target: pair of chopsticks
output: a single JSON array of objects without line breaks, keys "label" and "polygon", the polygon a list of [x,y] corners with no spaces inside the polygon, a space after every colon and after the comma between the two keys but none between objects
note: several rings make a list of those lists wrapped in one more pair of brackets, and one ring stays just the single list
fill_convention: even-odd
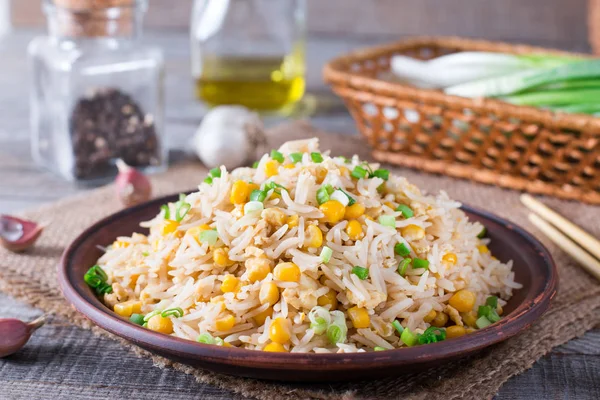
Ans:
[{"label": "pair of chopsticks", "polygon": [[531,222],[560,248],[572,257],[591,274],[600,281],[600,241],[582,229],[529,195],[523,194],[520,198],[521,201],[531,212],[528,217]]}]

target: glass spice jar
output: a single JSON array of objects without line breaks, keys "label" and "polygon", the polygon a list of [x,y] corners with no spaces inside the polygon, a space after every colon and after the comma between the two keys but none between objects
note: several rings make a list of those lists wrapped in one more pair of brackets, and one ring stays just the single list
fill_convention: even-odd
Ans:
[{"label": "glass spice jar", "polygon": [[37,163],[60,174],[69,180],[82,183],[99,184],[112,179],[117,173],[115,162],[119,159],[146,172],[154,172],[167,166],[167,152],[163,124],[164,94],[164,61],[160,49],[141,44],[142,20],[147,7],[147,0],[44,0],[43,7],[48,23],[48,35],[35,38],[30,44],[28,50],[32,73],[31,104],[32,155]]}]

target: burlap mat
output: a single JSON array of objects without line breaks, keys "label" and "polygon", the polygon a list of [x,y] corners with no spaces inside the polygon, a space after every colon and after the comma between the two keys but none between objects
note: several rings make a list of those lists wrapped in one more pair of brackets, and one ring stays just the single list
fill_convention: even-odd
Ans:
[{"label": "burlap mat", "polygon": [[[105,187],[28,212],[24,216],[39,221],[52,221],[34,249],[19,256],[0,249],[0,290],[36,307],[53,313],[71,323],[121,342],[124,347],[144,357],[151,357],[159,367],[169,367],[195,376],[199,382],[212,384],[246,396],[261,399],[338,399],[371,398],[441,399],[445,400],[471,398],[476,399],[491,398],[508,378],[525,370],[554,347],[582,334],[600,323],[600,285],[554,245],[528,224],[525,209],[519,202],[517,192],[472,183],[444,177],[427,175],[406,169],[399,169],[394,172],[406,175],[413,183],[431,192],[445,189],[453,198],[494,212],[524,226],[538,236],[550,249],[559,267],[560,289],[549,311],[532,327],[516,337],[482,352],[475,357],[415,375],[403,371],[399,377],[377,381],[329,384],[292,384],[272,383],[226,376],[188,367],[148,353],[94,326],[68,306],[58,290],[55,273],[58,259],[65,246],[85,228],[97,220],[119,209],[112,187]],[[285,140],[315,135],[321,138],[322,149],[332,149],[335,154],[350,155],[356,153],[368,159],[368,148],[359,138],[315,132],[307,123],[294,123],[269,131],[270,147],[275,147]],[[199,163],[172,167],[167,173],[152,178],[156,196],[194,188],[207,172]],[[600,236],[600,208],[577,203],[545,198],[545,202],[596,236]]]}]

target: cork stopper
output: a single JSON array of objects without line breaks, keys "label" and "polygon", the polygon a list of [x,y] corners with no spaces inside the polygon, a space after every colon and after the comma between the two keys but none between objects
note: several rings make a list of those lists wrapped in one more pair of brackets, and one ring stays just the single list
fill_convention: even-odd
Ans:
[{"label": "cork stopper", "polygon": [[135,27],[135,22],[138,0],[54,0],[50,2],[54,6],[49,17],[55,21],[50,21],[51,27],[58,35],[71,37],[88,37],[121,36],[131,35]]}]

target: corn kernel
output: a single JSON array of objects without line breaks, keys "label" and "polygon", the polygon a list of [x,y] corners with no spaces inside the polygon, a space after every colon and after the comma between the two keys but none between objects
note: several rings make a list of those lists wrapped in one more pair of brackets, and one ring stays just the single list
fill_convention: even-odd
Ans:
[{"label": "corn kernel", "polygon": [[185,233],[192,236],[198,240],[199,235],[202,231],[209,230],[211,229],[209,225],[207,224],[202,224],[202,225],[190,228]]},{"label": "corn kernel", "polygon": [[332,289],[324,295],[320,296],[317,300],[317,304],[320,306],[324,307],[326,306],[330,306],[329,310],[331,311],[337,309],[338,303],[337,297],[337,293],[333,290]]},{"label": "corn kernel", "polygon": [[291,262],[284,262],[286,263],[281,263],[277,265],[274,269],[274,275],[275,279],[282,281],[291,282],[299,282],[300,280],[301,273],[300,269],[295,263]]},{"label": "corn kernel", "polygon": [[270,325],[269,330],[269,338],[274,342],[281,344],[285,344],[290,340],[291,336],[289,325],[287,320],[280,317],[273,320]]},{"label": "corn kernel", "polygon": [[233,262],[229,259],[228,254],[229,248],[227,247],[221,247],[223,248],[218,248],[214,250],[213,254],[213,258],[214,262],[217,266],[224,267],[233,265]]},{"label": "corn kernel", "polygon": [[396,208],[394,204],[390,202],[385,202],[384,204],[388,207],[392,209],[395,209]]},{"label": "corn kernel", "polygon": [[326,168],[319,166],[317,168],[316,166],[315,173],[316,183],[321,184],[325,179],[328,173],[328,171]]},{"label": "corn kernel", "polygon": [[288,164],[283,166],[285,167],[283,168],[288,169],[294,169],[295,167],[295,165],[293,164]]},{"label": "corn kernel", "polygon": [[349,174],[349,169],[344,166],[340,166],[339,169],[340,175],[344,176],[348,176]]},{"label": "corn kernel", "polygon": [[344,216],[346,207],[341,203],[335,200],[329,200],[318,207],[324,215],[324,220],[329,223],[334,224],[340,221]]},{"label": "corn kernel", "polygon": [[239,280],[238,278],[233,275],[229,274],[223,278],[223,280],[221,286],[221,290],[223,293],[236,292],[238,288]]},{"label": "corn kernel", "polygon": [[138,277],[139,279],[139,274],[132,274],[130,277],[130,281],[128,286],[132,289],[135,289],[135,287],[137,283]]},{"label": "corn kernel", "polygon": [[366,309],[357,307],[356,306],[347,310],[349,316],[352,323],[355,328],[365,328],[369,327],[370,323],[370,318],[368,313]]},{"label": "corn kernel", "polygon": [[274,342],[267,344],[263,349],[263,351],[270,352],[287,352],[283,345],[275,342]]},{"label": "corn kernel", "polygon": [[437,315],[437,313],[435,310],[431,310],[424,318],[424,322],[427,323],[431,323],[431,321],[433,321]]},{"label": "corn kernel", "polygon": [[278,170],[279,164],[276,160],[270,160],[266,162],[264,167],[265,175],[269,178],[278,174]]},{"label": "corn kernel", "polygon": [[461,316],[464,324],[468,326],[473,328],[476,327],[477,316],[475,312],[471,311],[466,313],[461,313]]},{"label": "corn kernel", "polygon": [[176,231],[180,224],[176,221],[172,220],[165,220],[162,225],[161,232],[163,236]]},{"label": "corn kernel", "polygon": [[467,333],[465,328],[461,326],[455,325],[451,326],[446,328],[446,337],[449,339],[459,337],[464,335]]},{"label": "corn kernel", "polygon": [[422,227],[412,224],[401,228],[401,233],[402,237],[409,241],[415,241],[423,239],[425,236],[425,231]]},{"label": "corn kernel", "polygon": [[356,203],[352,205],[347,207],[346,206],[344,217],[346,219],[356,219],[363,215],[365,211],[365,206],[359,203]]},{"label": "corn kernel", "polygon": [[444,327],[448,321],[448,315],[442,312],[438,312],[440,313],[437,313],[435,318],[430,322],[431,325],[437,327]]},{"label": "corn kernel", "polygon": [[467,327],[469,328],[466,328],[466,334],[473,333],[477,330],[476,329],[471,327]]},{"label": "corn kernel", "polygon": [[449,252],[450,253],[446,253],[442,258],[442,261],[447,264],[450,265],[456,265],[457,261],[457,256],[455,253]]},{"label": "corn kernel", "polygon": [[354,219],[349,221],[347,226],[346,228],[346,232],[351,240],[355,241],[360,239],[362,237],[363,233],[363,229],[359,221],[358,221]]},{"label": "corn kernel", "polygon": [[455,293],[449,300],[449,304],[454,308],[460,312],[468,312],[472,310],[475,304],[476,298],[475,294],[468,290],[463,289]]},{"label": "corn kernel", "polygon": [[267,303],[272,306],[279,300],[280,296],[279,288],[275,284],[271,282],[264,282],[261,286],[259,293],[259,299],[261,304],[265,304]]},{"label": "corn kernel", "polygon": [[165,334],[169,334],[173,333],[173,324],[170,318],[166,317],[163,317],[159,314],[155,315],[148,320],[147,325],[148,329],[161,333]]},{"label": "corn kernel", "polygon": [[141,312],[141,301],[133,300],[125,302],[114,304],[114,312],[119,315],[125,317],[130,317],[132,314]]},{"label": "corn kernel", "polygon": [[321,230],[318,226],[312,225],[308,225],[306,228],[304,246],[307,247],[320,247],[323,243],[323,234]]},{"label": "corn kernel", "polygon": [[235,323],[235,317],[230,314],[226,316],[215,321],[215,326],[218,331],[228,331],[234,327]]},{"label": "corn kernel", "polygon": [[230,202],[237,205],[246,203],[248,201],[251,190],[250,184],[247,182],[242,180],[238,180],[233,183],[230,195]]},{"label": "corn kernel", "polygon": [[114,242],[113,241],[112,248],[116,249],[117,248],[125,248],[129,246],[130,244],[130,243],[125,241],[119,240],[118,240]]},{"label": "corn kernel", "polygon": [[498,304],[496,309],[498,314],[498,315],[502,315],[503,313],[503,308],[502,306]]},{"label": "corn kernel", "polygon": [[489,252],[489,248],[485,245],[478,245],[477,247],[480,253],[484,254]]},{"label": "corn kernel", "polygon": [[284,225],[286,220],[286,216],[282,210],[278,208],[269,208],[262,211],[261,216],[268,224],[277,228],[278,228]]},{"label": "corn kernel", "polygon": [[245,265],[248,272],[248,278],[250,282],[255,282],[264,279],[271,271],[271,263],[268,259],[255,257],[250,259],[246,260]]},{"label": "corn kernel", "polygon": [[287,222],[288,226],[290,229],[298,226],[299,220],[299,219],[298,215],[291,215],[287,217]]},{"label": "corn kernel", "polygon": [[257,314],[253,317],[253,320],[257,326],[261,326],[264,324],[267,317],[271,317],[273,313],[273,309],[272,307],[268,307],[267,309]]}]

